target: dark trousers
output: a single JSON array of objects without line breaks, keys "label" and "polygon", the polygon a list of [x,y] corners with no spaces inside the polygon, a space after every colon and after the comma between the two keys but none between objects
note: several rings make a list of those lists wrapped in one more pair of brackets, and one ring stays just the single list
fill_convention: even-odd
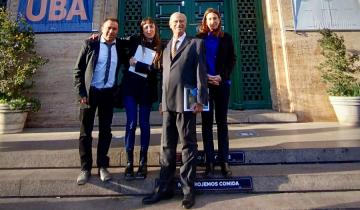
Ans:
[{"label": "dark trousers", "polygon": [[109,167],[109,158],[107,155],[110,145],[112,137],[111,131],[111,127],[113,115],[113,89],[109,88],[100,90],[95,88],[91,87],[89,93],[89,106],[85,108],[81,108],[80,113],[80,128],[79,147],[79,151],[81,163],[81,170],[91,170],[93,161],[92,156],[92,133],[93,129],[96,110],[98,111],[99,127],[99,132],[97,150],[97,167]]},{"label": "dark trousers", "polygon": [[218,157],[220,162],[228,162],[229,146],[228,126],[227,121],[228,106],[229,102],[230,89],[230,85],[226,82],[222,82],[219,86],[209,85],[209,112],[202,112],[202,135],[204,147],[206,158],[206,163],[214,163],[214,153],[213,132],[214,112],[215,110],[215,116],[217,128],[218,140]]},{"label": "dark trousers", "polygon": [[124,105],[126,112],[127,119],[125,139],[125,143],[126,151],[133,151],[135,142],[135,130],[136,132],[138,114],[139,112],[139,122],[141,133],[140,143],[141,145],[141,151],[147,151],[149,146],[150,136],[150,125],[149,121],[151,108],[151,104],[147,104],[145,105],[136,103],[135,97],[129,96],[124,96]]},{"label": "dark trousers", "polygon": [[174,180],[176,169],[176,149],[179,138],[182,145],[182,160],[183,164],[180,169],[180,177],[182,185],[183,194],[185,195],[193,193],[196,174],[197,149],[196,132],[196,115],[191,112],[178,113],[176,112],[163,112],[163,131],[161,144],[160,157],[161,164],[159,190],[162,191],[172,191],[174,186]]}]

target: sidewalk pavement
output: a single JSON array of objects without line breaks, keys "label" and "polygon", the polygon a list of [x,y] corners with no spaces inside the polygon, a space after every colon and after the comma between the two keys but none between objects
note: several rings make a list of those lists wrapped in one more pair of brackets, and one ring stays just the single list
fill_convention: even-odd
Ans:
[{"label": "sidewalk pavement", "polygon": [[[300,193],[281,193],[259,194],[202,194],[197,196],[195,206],[191,209],[202,210],[290,210],[313,209],[360,209],[360,191],[353,191],[343,192],[322,192]],[[184,209],[180,206],[182,197],[178,196],[170,200],[160,202],[156,204],[144,206],[141,202],[143,196],[121,196],[119,197],[93,197],[41,198],[14,198],[0,199],[0,209],[3,210],[133,210],[137,209],[152,210],[179,210]]]}]

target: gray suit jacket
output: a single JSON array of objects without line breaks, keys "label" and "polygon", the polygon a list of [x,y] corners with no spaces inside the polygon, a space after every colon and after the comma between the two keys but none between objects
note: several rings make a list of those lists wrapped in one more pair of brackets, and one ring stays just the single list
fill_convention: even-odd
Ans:
[{"label": "gray suit jacket", "polygon": [[195,38],[190,38],[186,37],[179,48],[175,57],[171,61],[171,46],[172,40],[170,40],[163,52],[163,76],[162,91],[163,89],[162,98],[162,110],[167,111],[184,112],[184,87],[194,88],[198,88],[197,103],[206,104],[208,100],[207,81],[207,77],[206,58],[203,40]]}]

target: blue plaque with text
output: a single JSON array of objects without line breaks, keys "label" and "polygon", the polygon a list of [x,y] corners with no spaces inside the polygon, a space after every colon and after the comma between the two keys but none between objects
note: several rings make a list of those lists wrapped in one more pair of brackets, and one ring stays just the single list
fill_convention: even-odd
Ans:
[{"label": "blue plaque with text", "polygon": [[[194,183],[195,190],[198,192],[206,192],[210,191],[217,192],[248,192],[253,190],[253,182],[251,177],[232,177],[227,179],[217,178],[211,179],[199,178],[198,177]],[[176,191],[179,192],[181,191],[181,183],[179,179],[177,179],[176,182]],[[155,181],[156,187],[159,180],[160,179],[156,179]]]},{"label": "blue plaque with text", "polygon": [[[245,155],[243,151],[231,151],[230,153],[229,151],[228,161],[230,165],[240,165],[245,163]],[[197,158],[199,167],[200,166],[204,166],[205,164],[205,152],[203,151],[199,151]],[[181,153],[177,153],[176,156],[176,163],[178,166],[182,165],[182,158]],[[216,151],[214,155],[215,163],[216,165],[218,162],[218,154]]]}]

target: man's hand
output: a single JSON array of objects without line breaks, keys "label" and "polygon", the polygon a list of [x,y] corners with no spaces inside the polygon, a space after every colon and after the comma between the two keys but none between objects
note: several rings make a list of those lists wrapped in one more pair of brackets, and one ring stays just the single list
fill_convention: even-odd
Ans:
[{"label": "man's hand", "polygon": [[84,97],[80,99],[79,102],[81,104],[88,104],[88,100],[87,97]]},{"label": "man's hand", "polygon": [[203,111],[203,104],[197,103],[195,103],[193,109],[194,110],[193,113],[195,114],[199,113]]},{"label": "man's hand", "polygon": [[160,114],[163,115],[162,107],[162,103],[159,103],[159,105],[158,109]]},{"label": "man's hand", "polygon": [[99,36],[99,34],[93,34],[88,38],[93,41],[98,40]]}]

